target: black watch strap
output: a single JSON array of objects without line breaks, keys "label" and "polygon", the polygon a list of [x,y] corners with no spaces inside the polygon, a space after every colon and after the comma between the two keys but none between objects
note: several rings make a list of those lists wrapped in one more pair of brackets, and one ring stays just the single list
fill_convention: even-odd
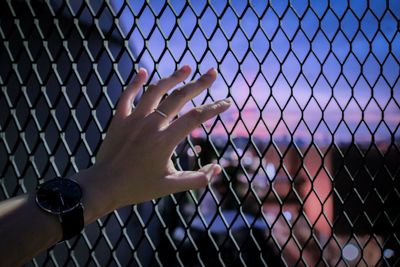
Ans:
[{"label": "black watch strap", "polygon": [[82,205],[79,205],[79,206],[68,212],[60,214],[59,217],[62,226],[63,232],[63,237],[61,241],[64,241],[69,239],[77,235],[83,230],[84,226],[84,222],[83,209]]}]

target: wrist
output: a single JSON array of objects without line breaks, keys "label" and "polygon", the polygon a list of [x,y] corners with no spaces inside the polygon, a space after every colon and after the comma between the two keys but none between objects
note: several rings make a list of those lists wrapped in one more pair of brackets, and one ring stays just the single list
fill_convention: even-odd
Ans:
[{"label": "wrist", "polygon": [[107,171],[106,171],[95,165],[85,170],[81,171],[72,177],[72,178],[76,180],[81,187],[83,192],[83,196],[82,201],[84,208],[84,217],[85,225],[89,224],[94,221],[104,216],[119,207],[117,202],[118,198],[113,192],[112,187],[107,184],[107,181],[112,181],[108,177]]}]

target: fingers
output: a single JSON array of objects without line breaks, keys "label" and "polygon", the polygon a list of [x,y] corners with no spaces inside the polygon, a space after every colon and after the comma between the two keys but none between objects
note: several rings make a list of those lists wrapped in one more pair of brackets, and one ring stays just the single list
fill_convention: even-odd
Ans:
[{"label": "fingers", "polygon": [[212,178],[221,172],[221,167],[217,164],[209,164],[196,171],[181,171],[171,175],[165,180],[166,183],[165,188],[171,191],[169,192],[164,192],[167,194],[195,189],[204,187],[209,183]]},{"label": "fingers", "polygon": [[168,142],[174,146],[178,143],[189,134],[193,129],[197,127],[202,123],[214,117],[220,113],[225,111],[230,107],[231,103],[230,99],[226,99],[220,100],[211,104],[203,105],[192,109],[187,113],[182,116],[170,124],[168,128],[165,131],[168,139],[172,141]]},{"label": "fingers", "polygon": [[156,84],[150,85],[148,89],[142,97],[134,113],[138,115],[144,117],[153,112],[153,111],[158,105],[160,101],[164,94],[166,94],[169,90],[173,88],[178,84],[186,79],[190,75],[191,70],[189,66],[186,65],[181,68],[172,74],[170,77],[159,80]]},{"label": "fingers", "polygon": [[132,106],[134,99],[142,85],[143,85],[147,78],[147,72],[144,68],[140,68],[138,72],[133,81],[122,94],[120,98],[116,109],[116,113],[115,116],[119,118],[124,118],[130,115],[132,110]]},{"label": "fingers", "polygon": [[203,75],[196,81],[187,84],[181,88],[174,91],[161,103],[157,109],[167,115],[167,118],[155,114],[154,119],[162,123],[162,122],[167,123],[175,117],[186,103],[191,99],[200,94],[205,89],[210,87],[215,80],[217,75],[216,69],[212,68]]}]

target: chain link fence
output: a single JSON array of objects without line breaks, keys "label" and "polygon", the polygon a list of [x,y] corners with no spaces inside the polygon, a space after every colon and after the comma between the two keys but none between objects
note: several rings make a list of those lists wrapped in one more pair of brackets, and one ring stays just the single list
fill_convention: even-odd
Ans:
[{"label": "chain link fence", "polygon": [[229,111],[206,123],[179,145],[174,156],[177,168],[194,169],[210,162],[217,162],[223,166],[223,172],[205,190],[185,192],[118,210],[86,227],[82,234],[39,255],[27,266],[400,266],[400,233],[399,228],[400,176],[400,64],[399,1],[203,1],[47,1],[7,1],[0,2],[0,196],[3,200],[35,189],[38,183],[57,176],[66,177],[91,165],[111,119],[116,101],[139,67],[148,68],[150,76],[148,84],[168,75],[180,65],[189,64],[194,70],[192,80],[211,67],[217,67],[219,76],[213,87],[189,103],[184,110],[213,100],[230,96],[234,103]]}]

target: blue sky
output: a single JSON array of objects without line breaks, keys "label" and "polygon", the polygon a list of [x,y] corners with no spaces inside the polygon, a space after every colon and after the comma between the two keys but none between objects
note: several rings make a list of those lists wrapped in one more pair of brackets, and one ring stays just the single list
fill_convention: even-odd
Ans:
[{"label": "blue sky", "polygon": [[[400,111],[398,105],[400,98],[400,36],[399,31],[400,1],[388,1],[389,6],[383,1],[350,1],[349,8],[344,1],[311,1],[310,8],[305,1],[252,1],[249,5],[244,1],[232,1],[228,7],[224,1],[194,1],[187,7],[184,1],[171,1],[165,9],[163,1],[151,1],[143,9],[143,1],[132,1],[127,5],[120,1],[114,1],[112,7],[115,13],[120,12],[119,25],[122,31],[130,41],[130,46],[140,64],[156,74],[153,79],[169,75],[177,65],[189,64],[194,70],[195,78],[212,66],[218,69],[219,77],[212,89],[196,98],[193,105],[211,101],[210,96],[216,100],[230,95],[236,103],[221,119],[234,136],[248,136],[247,131],[254,131],[253,136],[279,138],[290,135],[304,139],[310,139],[312,133],[316,139],[339,142],[351,141],[351,132],[361,142],[370,142],[373,134],[377,140],[389,140],[392,134],[399,136]],[[226,134],[222,127],[215,127],[213,134]],[[242,121],[232,129],[240,114]],[[256,124],[261,117],[265,124]],[[185,110],[192,106],[190,102]]]}]

